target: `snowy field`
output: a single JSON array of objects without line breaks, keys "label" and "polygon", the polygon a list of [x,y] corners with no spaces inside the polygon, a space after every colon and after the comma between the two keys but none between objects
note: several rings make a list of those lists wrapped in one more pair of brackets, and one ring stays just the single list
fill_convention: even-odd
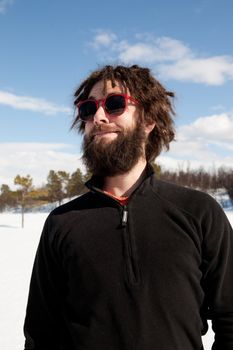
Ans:
[{"label": "snowy field", "polygon": [[[29,283],[34,256],[44,222],[48,214],[46,213],[30,213],[25,215],[25,229],[20,229],[21,219],[20,214],[0,213],[0,296],[0,350],[22,350],[24,341],[22,328],[24,320]],[[213,334],[211,329],[203,339],[204,347],[205,350],[210,350],[213,339]],[[233,211],[227,211],[226,213],[233,226]]]}]

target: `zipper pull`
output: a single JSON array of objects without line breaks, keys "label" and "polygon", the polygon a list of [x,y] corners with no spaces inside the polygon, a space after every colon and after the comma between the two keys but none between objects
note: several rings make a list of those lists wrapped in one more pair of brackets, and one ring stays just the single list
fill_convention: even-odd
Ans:
[{"label": "zipper pull", "polygon": [[126,206],[123,207],[122,218],[122,225],[124,228],[127,224],[128,218],[128,211]]}]

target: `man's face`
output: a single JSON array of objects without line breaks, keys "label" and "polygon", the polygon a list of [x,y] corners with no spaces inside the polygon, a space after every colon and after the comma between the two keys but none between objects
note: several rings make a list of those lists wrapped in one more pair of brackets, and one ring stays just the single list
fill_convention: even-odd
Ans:
[{"label": "man's face", "polygon": [[[137,106],[129,101],[129,103],[125,111],[121,115],[115,116],[108,115],[102,106],[99,107],[94,116],[93,120],[89,121],[85,123],[83,150],[83,159],[87,167],[92,173],[104,176],[112,176],[128,172],[137,162],[139,158],[144,157],[144,147],[147,135],[144,128],[139,121],[139,112]],[[130,95],[129,91],[124,91],[122,85],[116,81],[116,87],[112,87],[111,82],[107,80],[107,84],[105,94],[103,94],[103,80],[93,86],[88,98],[96,99],[96,100],[104,98],[113,93],[126,93]]]},{"label": "man's face", "polygon": [[[138,114],[137,108],[134,104],[129,101],[128,106],[124,113],[118,116],[111,116],[107,114],[104,110],[102,106],[99,107],[94,117],[94,121],[89,121],[85,123],[85,128],[84,135],[86,136],[94,134],[95,142],[109,142],[117,138],[119,132],[123,130],[131,130],[135,127]],[[107,81],[106,90],[105,94],[103,94],[104,85],[102,80],[94,85],[88,97],[96,100],[105,98],[109,95],[116,93],[125,93],[129,94],[129,91],[124,91],[122,84],[116,81],[116,86],[112,87],[111,81]]]}]

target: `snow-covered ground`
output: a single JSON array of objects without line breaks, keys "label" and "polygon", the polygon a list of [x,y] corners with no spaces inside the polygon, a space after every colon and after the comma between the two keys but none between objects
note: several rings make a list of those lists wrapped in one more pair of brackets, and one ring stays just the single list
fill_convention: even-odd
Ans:
[{"label": "snow-covered ground", "polygon": [[[24,320],[30,276],[36,249],[44,221],[49,213],[27,213],[25,216],[25,228],[21,230],[21,219],[20,214],[6,213],[1,213],[0,216],[0,303],[0,350],[22,350],[24,341],[23,333],[22,329]],[[207,334],[203,339],[204,346],[205,350],[210,350],[213,339],[213,334],[210,329]],[[233,209],[225,212],[233,226]]]}]

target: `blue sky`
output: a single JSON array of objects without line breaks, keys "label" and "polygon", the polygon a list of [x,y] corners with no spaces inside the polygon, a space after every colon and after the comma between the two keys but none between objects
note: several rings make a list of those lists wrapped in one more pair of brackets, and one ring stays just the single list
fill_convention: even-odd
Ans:
[{"label": "blue sky", "polygon": [[208,169],[221,166],[233,166],[233,67],[232,22],[233,4],[232,0],[149,1],[92,1],[84,2],[72,0],[42,0],[38,1],[26,0],[0,0],[0,165],[0,184],[7,183],[12,187],[14,177],[18,174],[22,175],[31,174],[35,185],[43,184],[50,169],[73,171],[78,167],[82,168],[80,147],[81,137],[69,129],[73,115],[72,96],[76,87],[89,73],[100,65],[112,63],[138,64],[150,67],[157,78],[169,89],[176,93],[175,105],[176,113],[177,141],[172,143],[170,151],[161,155],[157,161],[165,167],[180,168],[204,166]]}]

